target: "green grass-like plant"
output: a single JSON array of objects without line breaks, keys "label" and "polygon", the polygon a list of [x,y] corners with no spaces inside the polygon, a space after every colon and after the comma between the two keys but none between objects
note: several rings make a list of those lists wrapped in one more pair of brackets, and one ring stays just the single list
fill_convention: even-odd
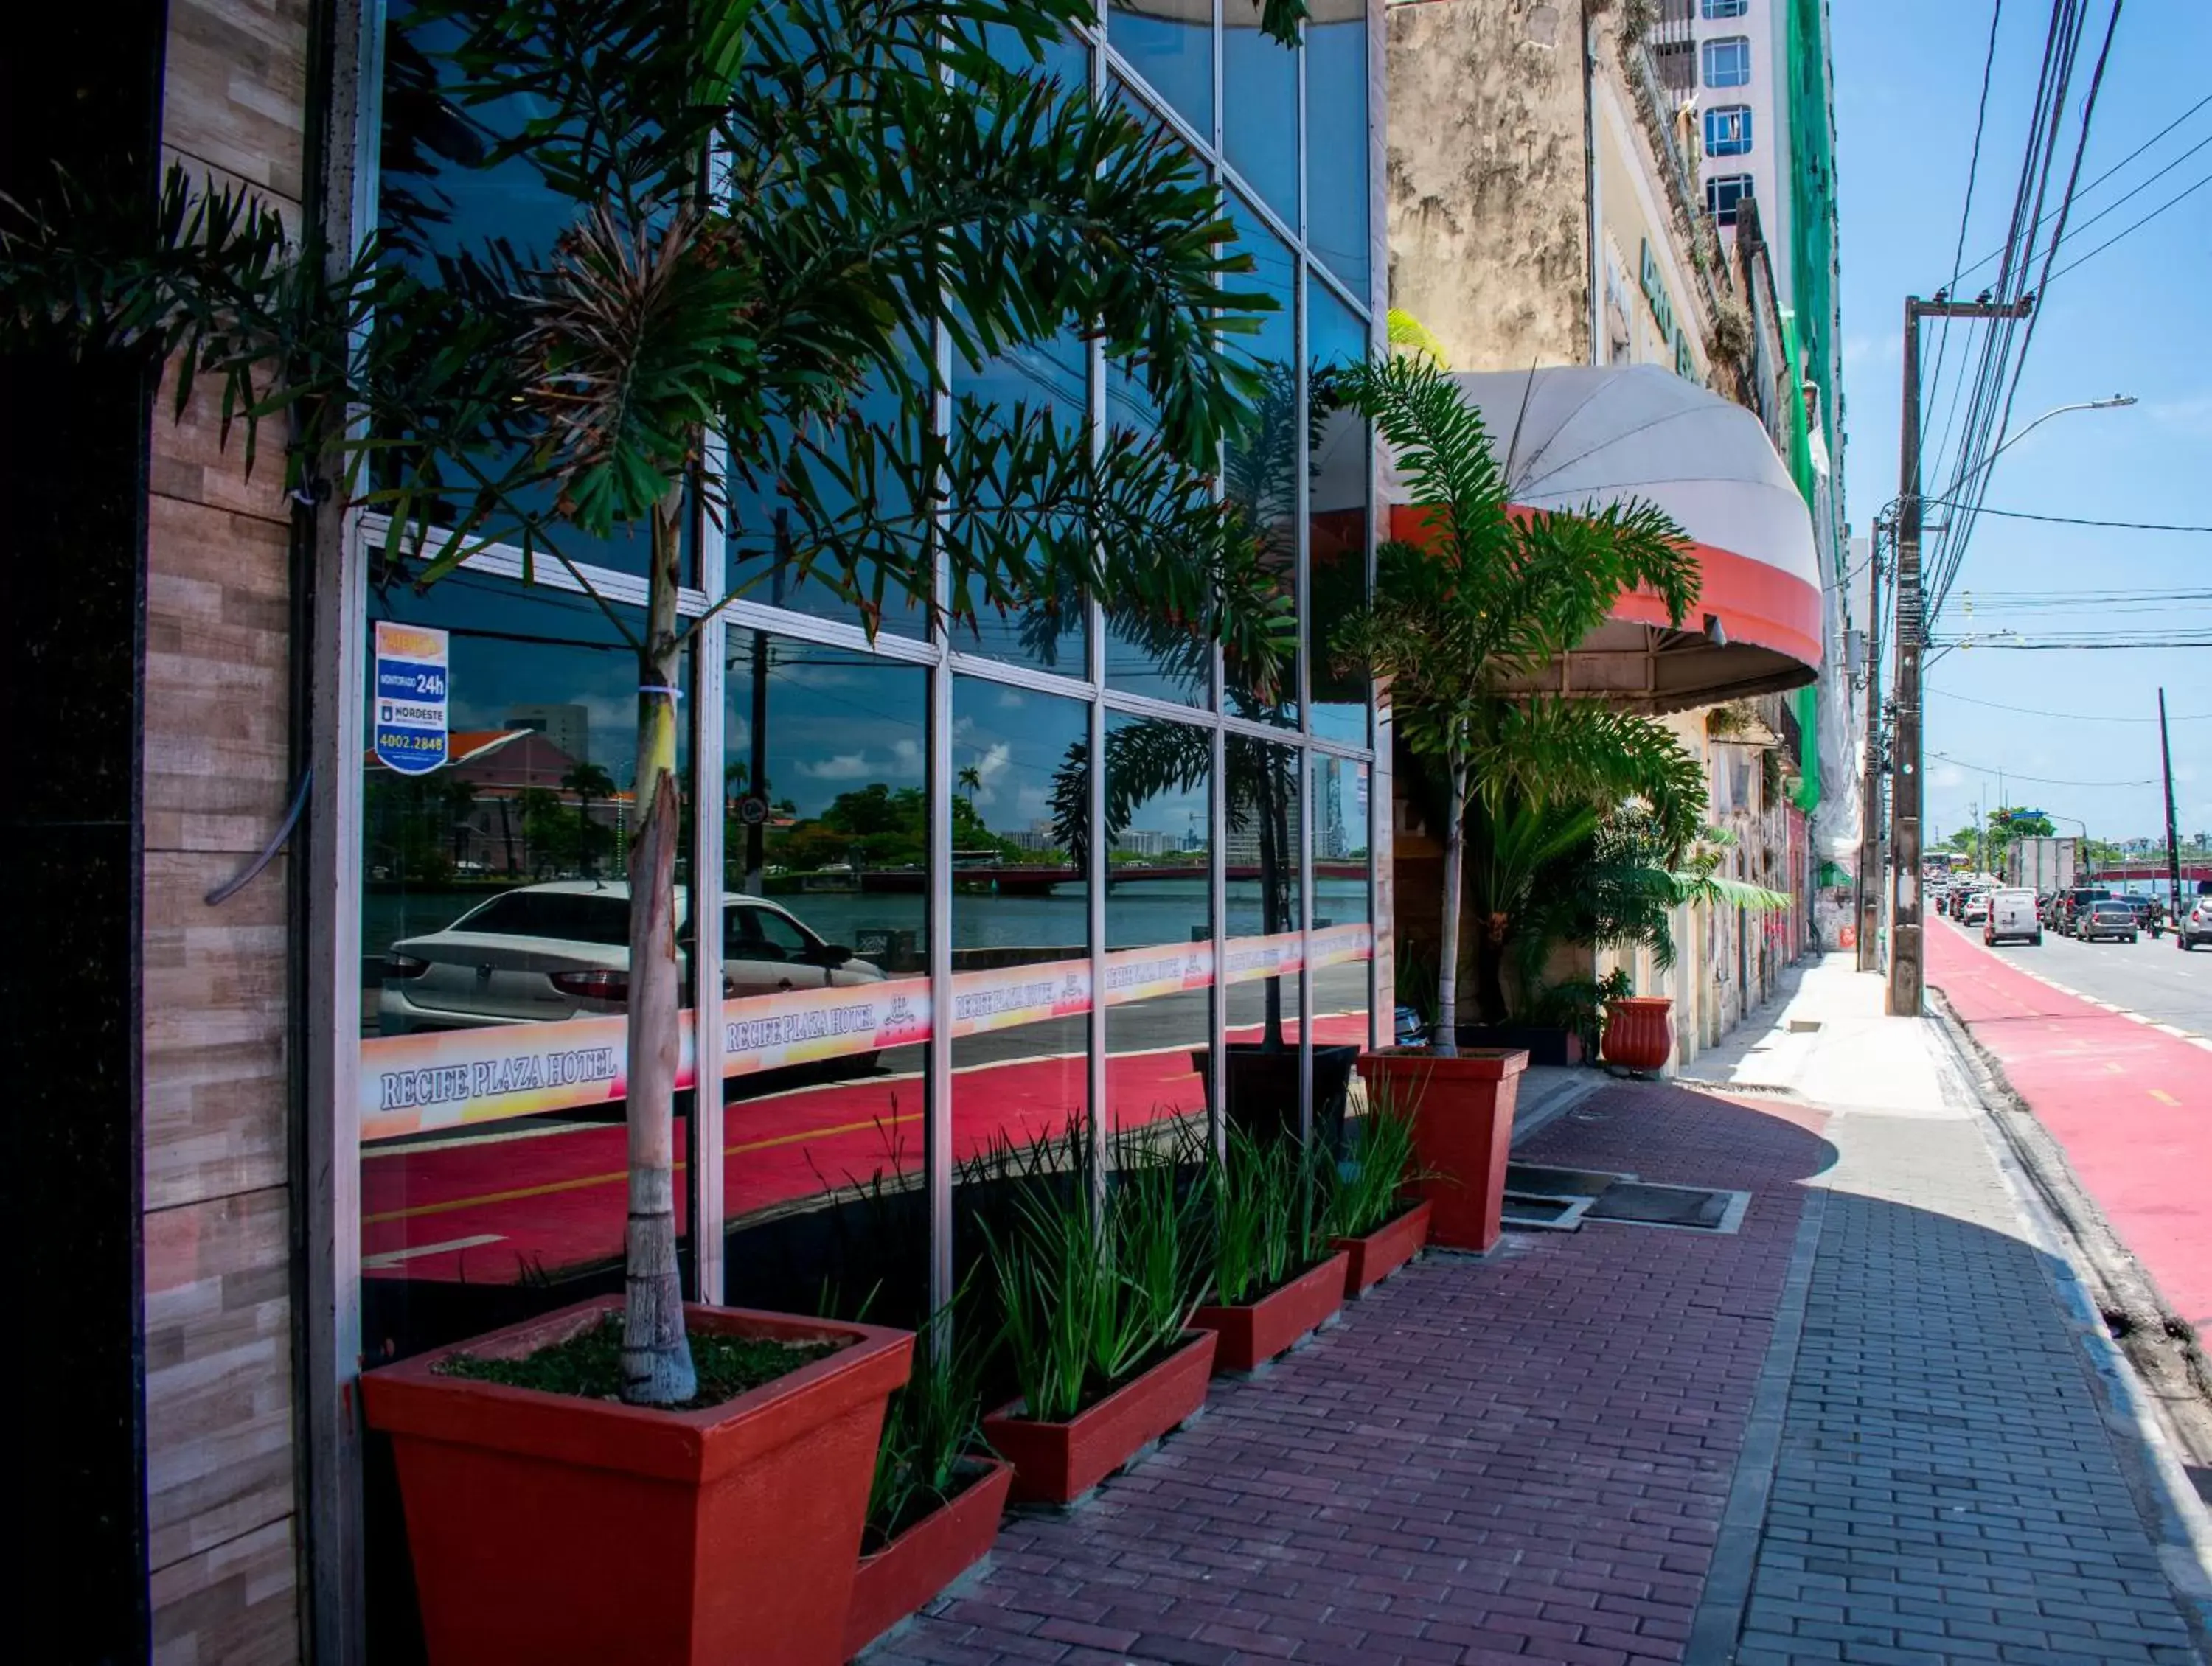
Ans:
[{"label": "green grass-like plant", "polygon": [[1209,1166],[1208,1177],[1212,1204],[1212,1281],[1217,1300],[1230,1306],[1246,1304],[1275,1288],[1316,1259],[1323,1165],[1313,1155],[1316,1148],[1285,1136],[1263,1138],[1243,1129],[1231,1130],[1224,1159]]},{"label": "green grass-like plant", "polygon": [[1053,1181],[1035,1180],[1016,1198],[1007,1226],[981,1222],[1000,1299],[1001,1334],[1028,1417],[1065,1421],[1102,1393],[1126,1379],[1174,1342],[1188,1318],[1204,1277],[1200,1221],[1203,1192],[1183,1183],[1176,1150],[1121,1140],[1101,1195],[1085,1184],[1088,1166],[1071,1161]]},{"label": "green grass-like plant", "polygon": [[986,1446],[981,1428],[982,1366],[986,1350],[975,1331],[953,1323],[955,1313],[967,1305],[957,1293],[926,1334],[917,1336],[909,1380],[890,1397],[872,1481],[864,1552],[878,1551],[912,1524],[950,1501],[960,1490],[963,1462]]},{"label": "green grass-like plant", "polygon": [[1401,1212],[1408,1190],[1422,1177],[1413,1139],[1412,1113],[1395,1104],[1383,1083],[1370,1084],[1368,1112],[1346,1123],[1348,1151],[1345,1159],[1323,1169],[1324,1190],[1322,1209],[1325,1233],[1332,1238],[1362,1237],[1375,1231]]}]

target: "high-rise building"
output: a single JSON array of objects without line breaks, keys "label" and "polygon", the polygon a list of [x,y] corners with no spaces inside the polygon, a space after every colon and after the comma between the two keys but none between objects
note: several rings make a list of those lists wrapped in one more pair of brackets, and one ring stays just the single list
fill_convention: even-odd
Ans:
[{"label": "high-rise building", "polygon": [[509,708],[502,725],[504,729],[535,730],[544,734],[549,741],[578,764],[591,763],[589,708],[577,702],[527,704]]}]

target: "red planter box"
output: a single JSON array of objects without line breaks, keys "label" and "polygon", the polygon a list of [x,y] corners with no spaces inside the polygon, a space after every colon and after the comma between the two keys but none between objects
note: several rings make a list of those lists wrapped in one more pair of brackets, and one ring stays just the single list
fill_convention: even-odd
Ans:
[{"label": "red planter box", "polygon": [[1012,1498],[1022,1502],[1071,1503],[1116,1469],[1148,1441],[1159,1438],[1195,1413],[1203,1404],[1217,1346],[1217,1332],[1192,1332],[1185,1346],[1066,1422],[1046,1422],[1013,1415],[1014,1402],[982,1420],[983,1435],[993,1447],[1014,1464]]},{"label": "red planter box", "polygon": [[1673,1051],[1673,1039],[1670,1020],[1671,997],[1626,996],[1607,1003],[1607,1021],[1602,1036],[1601,1052],[1605,1061],[1631,1069],[1651,1071],[1663,1068]]},{"label": "red planter box", "polygon": [[1386,1092],[1400,1111],[1411,1110],[1415,1154],[1425,1175],[1417,1190],[1431,1208],[1431,1241],[1441,1247],[1486,1251],[1502,1235],[1503,1192],[1520,1075],[1529,1060],[1526,1051],[1505,1049],[1467,1050],[1448,1057],[1423,1048],[1388,1048],[1363,1054],[1358,1066],[1370,1085]]},{"label": "red planter box", "polygon": [[429,1657],[442,1666],[500,1661],[690,1666],[740,1659],[782,1666],[827,1666],[842,1660],[845,1623],[886,1397],[908,1379],[913,1336],[882,1328],[704,1306],[686,1308],[693,1330],[847,1344],[836,1353],[717,1407],[674,1412],[441,1376],[432,1367],[451,1354],[522,1356],[596,1325],[621,1299],[608,1296],[368,1373],[362,1382],[368,1421],[392,1439]]},{"label": "red planter box", "polygon": [[1346,1292],[1347,1255],[1341,1250],[1249,1305],[1199,1306],[1191,1318],[1192,1327],[1217,1331],[1219,1340],[1213,1365],[1213,1372],[1249,1372],[1288,1348],[1340,1309]]},{"label": "red planter box", "polygon": [[945,1505],[903,1531],[882,1549],[860,1560],[846,1619],[843,1650],[847,1657],[856,1656],[898,1622],[919,1610],[988,1553],[995,1539],[1013,1476],[1012,1466],[999,1459],[984,1459],[985,1472]]},{"label": "red planter box", "polygon": [[1357,1296],[1413,1259],[1429,1239],[1433,1206],[1424,1200],[1365,1236],[1334,1239],[1334,1246],[1347,1252],[1345,1293],[1347,1299]]}]

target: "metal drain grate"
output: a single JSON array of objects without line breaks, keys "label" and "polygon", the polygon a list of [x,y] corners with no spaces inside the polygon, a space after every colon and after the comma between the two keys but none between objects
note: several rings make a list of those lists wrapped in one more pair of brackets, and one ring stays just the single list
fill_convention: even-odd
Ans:
[{"label": "metal drain grate", "polygon": [[1749,1191],[1643,1182],[1636,1174],[1516,1163],[1508,1166],[1504,1192],[1504,1224],[1519,1230],[1575,1232],[1589,1221],[1731,1234],[1738,1231],[1751,1199]]},{"label": "metal drain grate", "polygon": [[1640,1183],[1622,1183],[1613,1185],[1592,1202],[1587,1212],[1588,1218],[1628,1224],[1729,1233],[1737,1231],[1751,1196],[1748,1191]]}]

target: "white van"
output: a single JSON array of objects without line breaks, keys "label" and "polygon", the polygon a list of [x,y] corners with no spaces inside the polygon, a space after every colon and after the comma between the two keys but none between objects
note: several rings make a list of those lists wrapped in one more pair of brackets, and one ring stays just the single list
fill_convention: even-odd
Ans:
[{"label": "white van", "polygon": [[1983,934],[1984,944],[1992,945],[2003,939],[2013,938],[2039,946],[2042,941],[2042,928],[2038,909],[2038,894],[2033,888],[1998,888],[1990,894]]}]

